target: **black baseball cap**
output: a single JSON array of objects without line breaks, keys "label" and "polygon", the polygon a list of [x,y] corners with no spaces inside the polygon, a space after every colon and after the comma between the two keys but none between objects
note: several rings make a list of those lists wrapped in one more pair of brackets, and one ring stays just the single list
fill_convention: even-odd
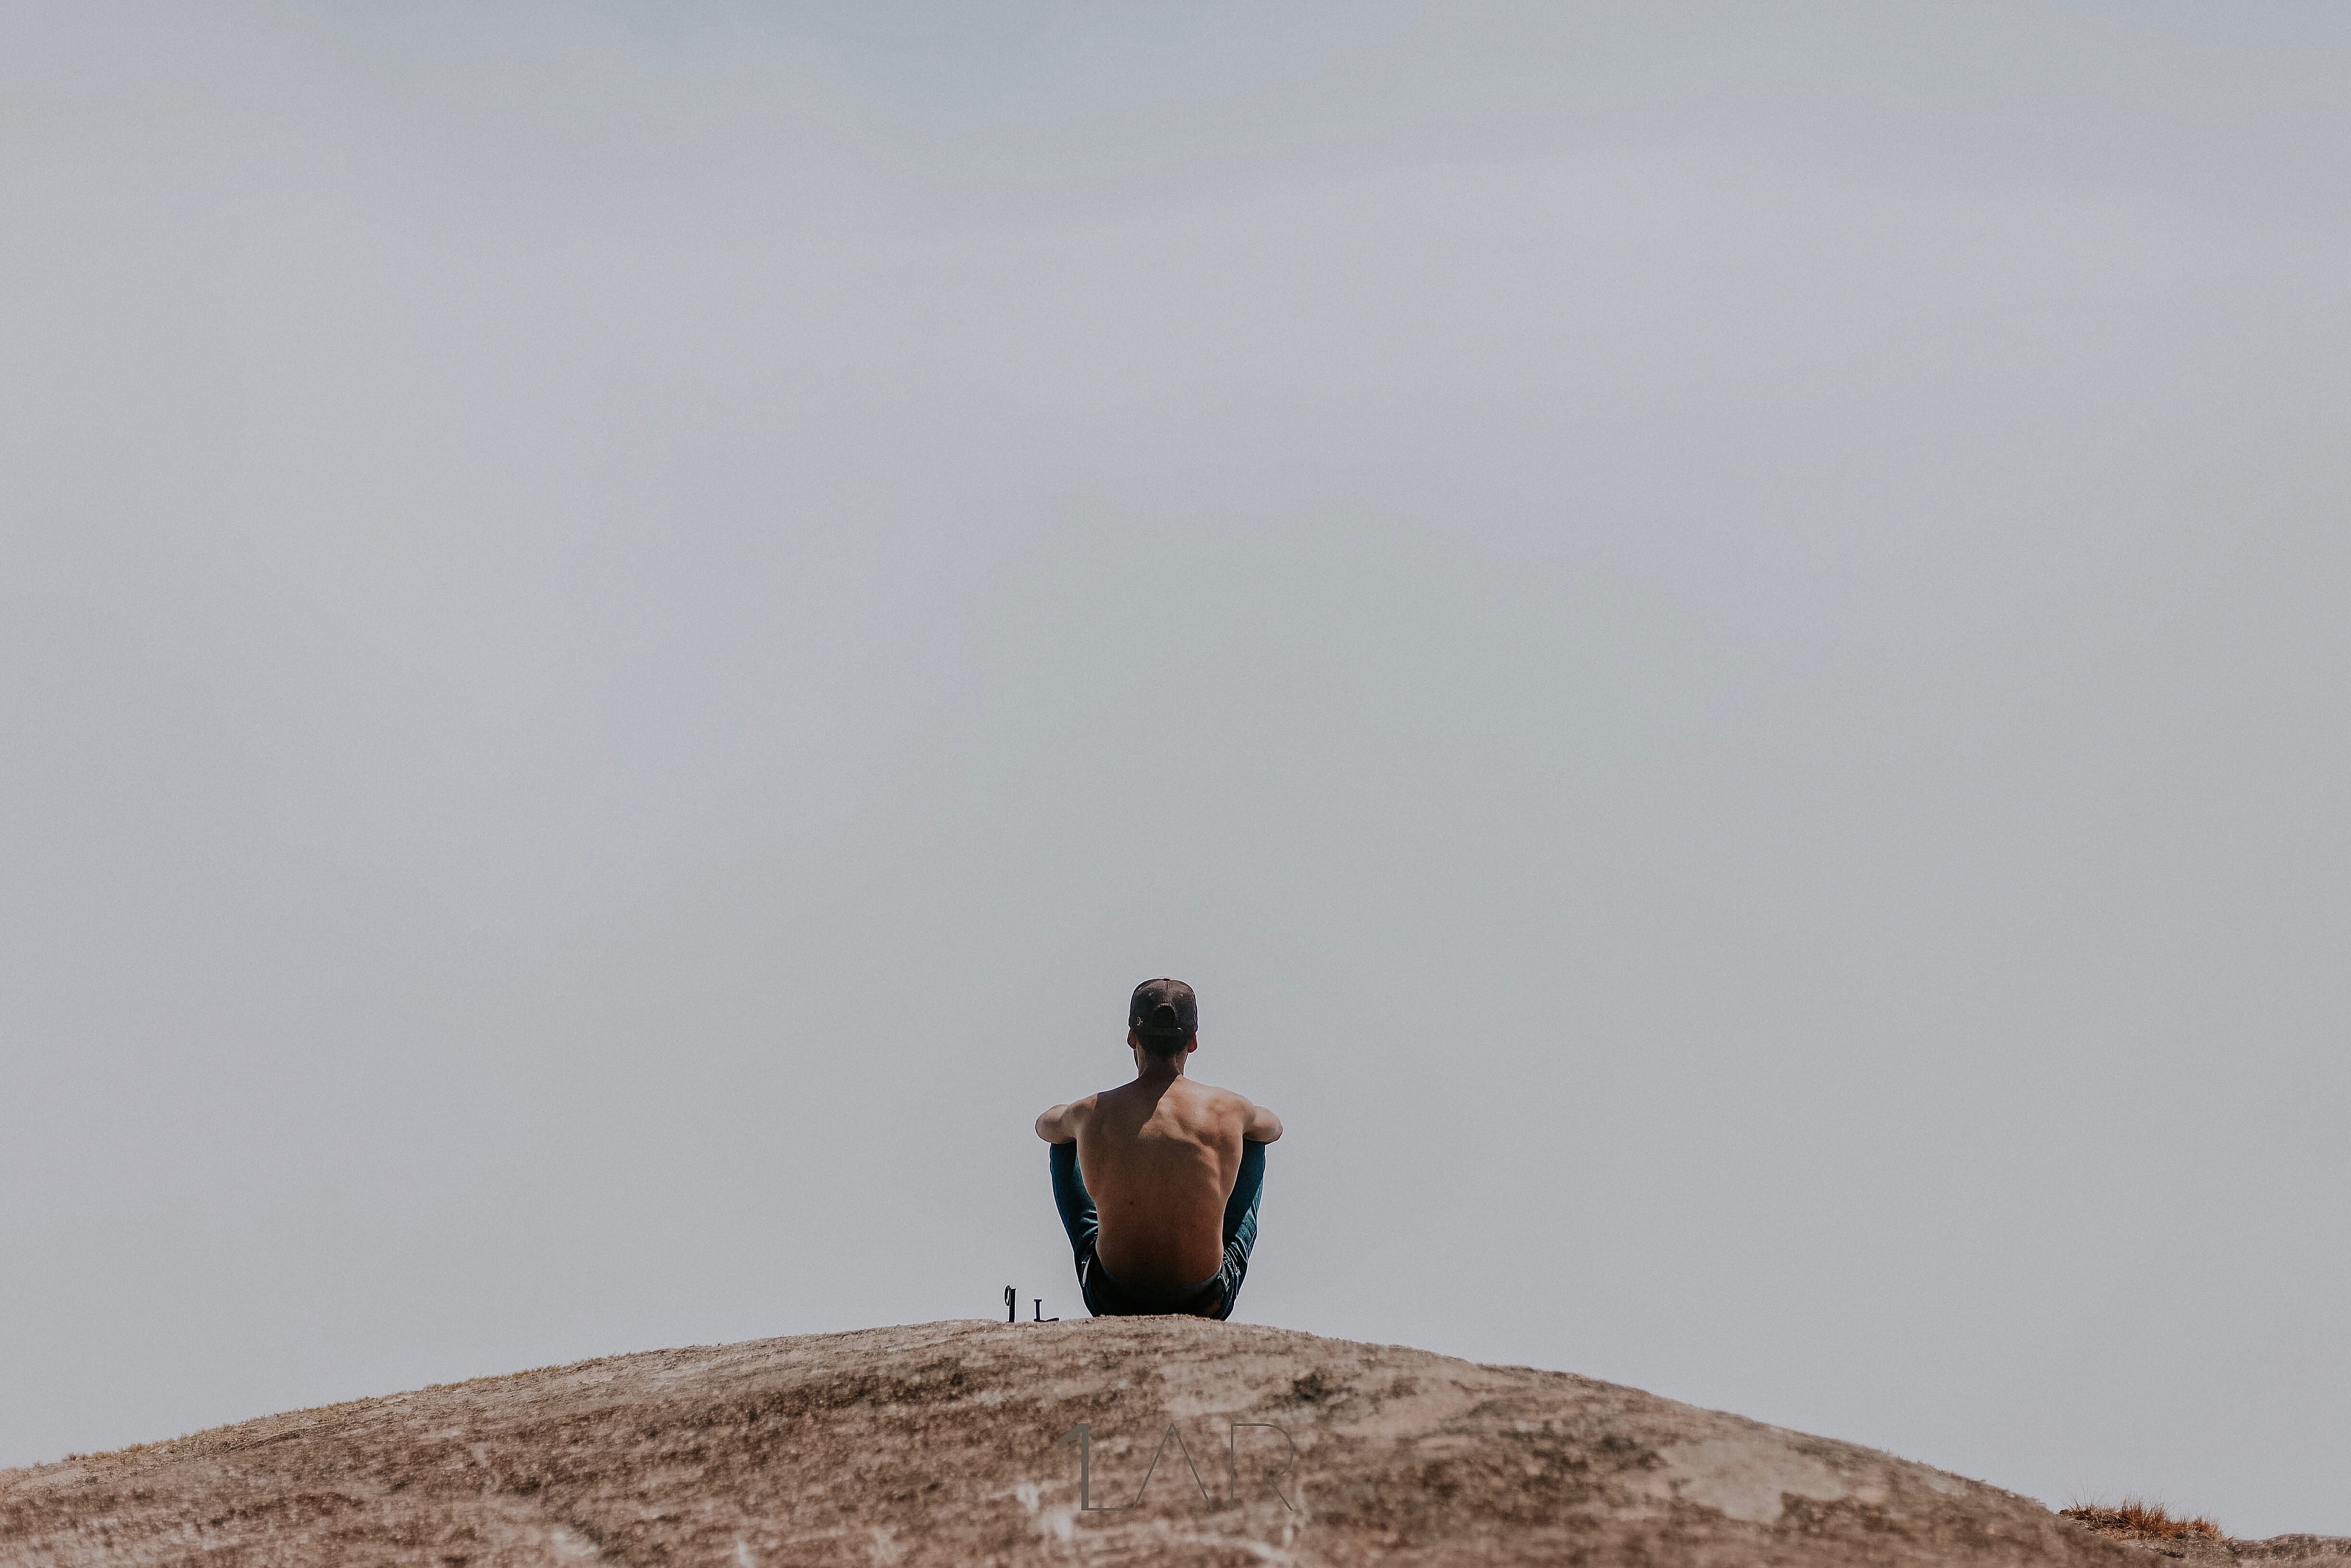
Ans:
[{"label": "black baseball cap", "polygon": [[1130,1009],[1130,1027],[1148,1037],[1188,1039],[1196,1032],[1196,998],[1191,987],[1183,981],[1162,977],[1144,981],[1134,989]]}]

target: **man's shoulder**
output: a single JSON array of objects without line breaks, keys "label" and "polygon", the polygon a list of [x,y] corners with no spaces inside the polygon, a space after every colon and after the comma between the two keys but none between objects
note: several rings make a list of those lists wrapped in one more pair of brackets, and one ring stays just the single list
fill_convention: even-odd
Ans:
[{"label": "man's shoulder", "polygon": [[1205,1104],[1219,1111],[1237,1111],[1244,1113],[1254,1104],[1252,1101],[1235,1091],[1219,1086],[1196,1081],[1190,1081]]}]

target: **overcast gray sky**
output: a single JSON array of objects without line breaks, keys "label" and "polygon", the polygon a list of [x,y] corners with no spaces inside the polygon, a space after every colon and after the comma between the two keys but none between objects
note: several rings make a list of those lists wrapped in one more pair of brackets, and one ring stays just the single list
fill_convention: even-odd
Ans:
[{"label": "overcast gray sky", "polygon": [[998,1312],[1004,1284],[1081,1312],[1030,1118],[1120,1074],[1128,988],[1173,973],[1202,994],[1201,1072],[1282,1113],[1243,1319],[1584,1373],[1878,1447],[2043,1497],[2148,1492],[2248,1532],[2351,1530],[2350,1076],[2351,680],[2351,23],[2335,4],[748,5],[5,5],[0,44],[0,1465],[111,1447],[285,1408],[614,1352]]}]

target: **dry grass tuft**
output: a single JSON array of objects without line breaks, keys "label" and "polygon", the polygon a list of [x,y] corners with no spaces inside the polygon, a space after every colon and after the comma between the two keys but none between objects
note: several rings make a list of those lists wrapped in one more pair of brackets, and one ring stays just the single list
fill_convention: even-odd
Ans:
[{"label": "dry grass tuft", "polygon": [[2191,1538],[2219,1541],[2225,1537],[2216,1521],[2200,1515],[2184,1519],[2173,1518],[2162,1506],[2126,1497],[2117,1507],[2102,1504],[2077,1504],[2060,1511],[2061,1516],[2076,1520],[2100,1534],[2125,1540],[2178,1541]]}]

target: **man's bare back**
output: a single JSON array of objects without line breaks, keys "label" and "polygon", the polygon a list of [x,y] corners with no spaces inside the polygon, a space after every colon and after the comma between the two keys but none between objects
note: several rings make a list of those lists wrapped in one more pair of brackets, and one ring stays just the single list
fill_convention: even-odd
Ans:
[{"label": "man's bare back", "polygon": [[1243,1165],[1245,1143],[1270,1144],[1282,1134],[1280,1119],[1238,1093],[1192,1080],[1184,1071],[1197,1038],[1165,1052],[1148,1049],[1144,1031],[1131,1028],[1128,1037],[1137,1075],[1132,1082],[1050,1109],[1037,1119],[1036,1131],[1048,1144],[1075,1143],[1078,1169],[1100,1218],[1096,1250],[1101,1264],[1121,1286],[1156,1296],[1198,1288],[1219,1276],[1229,1246],[1226,1210]]}]

